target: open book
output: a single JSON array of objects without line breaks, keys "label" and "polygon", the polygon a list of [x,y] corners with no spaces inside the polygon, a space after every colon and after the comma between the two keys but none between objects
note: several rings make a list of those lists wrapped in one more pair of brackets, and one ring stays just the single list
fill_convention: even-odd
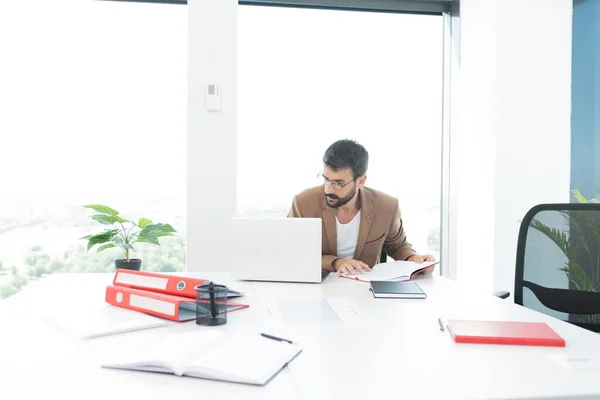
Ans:
[{"label": "open book", "polygon": [[376,265],[368,272],[352,274],[341,274],[342,277],[366,282],[375,281],[409,281],[418,273],[439,263],[440,262],[422,262],[422,263],[410,261],[394,261],[390,262],[382,263]]},{"label": "open book", "polygon": [[293,359],[302,350],[298,345],[266,338],[257,333],[245,333],[227,334],[220,331],[211,331],[200,328],[196,331],[171,334],[163,337],[154,346],[142,346],[124,354],[116,360],[104,363],[101,367],[152,372],[170,373],[175,375],[256,385],[264,385]]}]

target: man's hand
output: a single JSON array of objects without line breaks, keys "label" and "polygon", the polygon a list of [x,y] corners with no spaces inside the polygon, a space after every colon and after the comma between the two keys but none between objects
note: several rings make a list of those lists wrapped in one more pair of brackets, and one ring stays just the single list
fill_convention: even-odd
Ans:
[{"label": "man's hand", "polygon": [[361,273],[366,272],[372,269],[366,264],[360,261],[352,259],[341,259],[341,258],[334,261],[333,266],[336,271],[338,276],[344,273],[351,274]]},{"label": "man's hand", "polygon": [[409,257],[408,256],[407,261],[421,262],[430,261],[435,261],[435,258],[431,255],[413,255]]},{"label": "man's hand", "polygon": [[[420,262],[431,261],[435,261],[435,258],[431,255],[412,255],[406,260],[409,261]],[[431,274],[434,270],[435,266],[432,266],[422,271],[423,274]]]}]

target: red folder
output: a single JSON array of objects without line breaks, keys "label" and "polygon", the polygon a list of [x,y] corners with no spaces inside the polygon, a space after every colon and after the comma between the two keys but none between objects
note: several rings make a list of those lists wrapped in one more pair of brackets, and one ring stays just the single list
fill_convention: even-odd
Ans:
[{"label": "red folder", "polygon": [[205,280],[197,278],[184,277],[160,273],[122,269],[117,269],[113,281],[113,286],[120,286],[138,289],[142,289],[155,292],[187,297],[192,298],[196,298],[195,286],[202,284]]},{"label": "red folder", "polygon": [[490,344],[513,345],[550,346],[561,347],[565,347],[565,340],[561,337],[551,328],[546,323],[532,322],[500,321],[481,321],[459,320],[449,320],[447,326],[450,333],[456,343],[467,343]]},{"label": "red folder", "polygon": [[[106,287],[105,301],[112,305],[141,312],[163,318],[179,322],[194,320],[196,317],[196,305],[195,300],[187,297],[172,295],[125,287],[113,286]],[[227,302],[227,312],[230,312],[249,307],[249,305],[231,302]]]}]

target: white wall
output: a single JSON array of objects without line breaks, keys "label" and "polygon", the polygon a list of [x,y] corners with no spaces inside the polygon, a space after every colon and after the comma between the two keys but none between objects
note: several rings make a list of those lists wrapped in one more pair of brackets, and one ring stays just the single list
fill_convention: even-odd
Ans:
[{"label": "white wall", "polygon": [[[226,269],[229,242],[228,219],[236,212],[236,160],[237,96],[237,0],[188,0],[188,7],[188,80],[188,89],[187,206],[188,223],[186,264],[189,271],[213,271]],[[222,111],[207,111],[205,107],[205,88],[207,84],[220,84],[222,92]]]},{"label": "white wall", "polygon": [[457,279],[481,286],[485,290],[513,290],[516,243],[520,220],[532,205],[544,202],[569,202],[570,172],[570,101],[572,0],[461,0],[461,64],[459,89],[461,101],[458,111],[459,133],[451,132],[456,145],[452,155],[460,157],[458,170],[457,239],[456,259]]},{"label": "white wall", "polygon": [[455,123],[452,127],[450,157],[453,162],[451,185],[456,194],[452,199],[456,217],[451,221],[450,234],[457,235],[452,242],[456,247],[448,250],[454,253],[451,260],[457,263],[449,269],[456,272],[451,277],[470,283],[491,287],[494,260],[493,241],[480,239],[494,237],[494,216],[492,211],[495,207],[494,188],[494,140],[497,128],[496,119],[497,99],[496,78],[496,52],[495,45],[496,21],[494,3],[490,1],[466,1],[464,5],[461,1],[460,32],[460,69],[452,71],[459,74],[458,81],[453,88],[454,92],[452,110]]}]

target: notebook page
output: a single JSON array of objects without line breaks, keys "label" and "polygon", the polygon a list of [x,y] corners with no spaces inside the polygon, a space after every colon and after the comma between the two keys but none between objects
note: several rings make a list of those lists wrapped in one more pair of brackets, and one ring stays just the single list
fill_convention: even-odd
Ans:
[{"label": "notebook page", "polygon": [[65,333],[77,339],[87,339],[145,329],[159,327],[167,325],[167,321],[150,315],[105,304],[100,305],[84,306],[78,306],[59,308],[57,307],[46,312],[45,319]]},{"label": "notebook page", "polygon": [[281,342],[265,338],[256,332],[249,334],[240,334],[229,336],[212,348],[208,348],[188,364],[185,373],[193,376],[244,383],[263,385],[276,374],[293,358],[300,352],[300,347],[286,342]]},{"label": "notebook page", "polygon": [[205,331],[201,332],[192,332],[177,334],[167,334],[149,343],[125,350],[121,356],[108,363],[103,364],[104,367],[118,368],[151,371],[166,369],[178,375],[183,373],[184,366],[189,364],[189,360],[202,353],[205,347],[210,347],[221,341],[222,333],[215,331]]},{"label": "notebook page", "polygon": [[436,262],[427,262],[419,263],[411,261],[394,261],[392,262],[382,263],[373,267],[371,271],[362,273],[357,273],[353,275],[349,274],[342,274],[342,276],[352,278],[357,278],[364,281],[381,280],[391,280],[398,281],[409,280],[410,276],[416,271],[431,265],[436,264]]}]

